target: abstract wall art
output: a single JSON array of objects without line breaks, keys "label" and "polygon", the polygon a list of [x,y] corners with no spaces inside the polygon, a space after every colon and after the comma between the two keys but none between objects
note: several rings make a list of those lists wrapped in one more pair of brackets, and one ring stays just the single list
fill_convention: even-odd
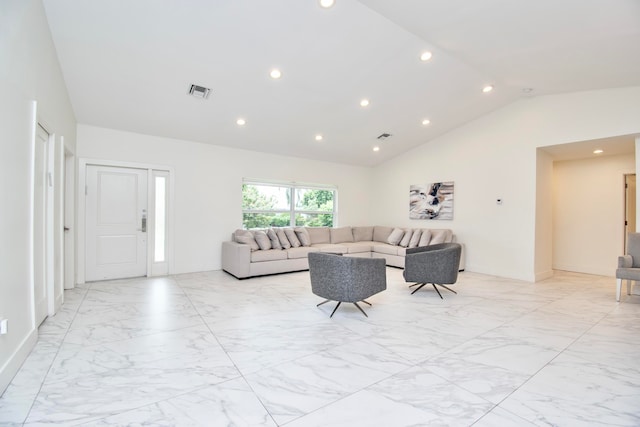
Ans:
[{"label": "abstract wall art", "polygon": [[453,220],[454,181],[449,182],[438,182],[425,185],[410,185],[409,202],[410,219]]}]

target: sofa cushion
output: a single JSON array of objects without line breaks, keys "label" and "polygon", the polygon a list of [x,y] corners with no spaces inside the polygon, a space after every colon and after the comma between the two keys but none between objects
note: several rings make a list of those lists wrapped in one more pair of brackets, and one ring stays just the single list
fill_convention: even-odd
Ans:
[{"label": "sofa cushion", "polygon": [[405,231],[399,228],[394,228],[393,230],[387,239],[386,243],[393,245],[398,245],[402,239],[405,233]]},{"label": "sofa cushion", "polygon": [[382,254],[397,255],[399,247],[395,245],[386,244],[382,243],[375,243],[373,247],[373,251],[377,253]]},{"label": "sofa cushion", "polygon": [[431,232],[432,236],[429,244],[432,245],[442,243],[450,243],[452,235],[451,230],[447,229],[432,229]]},{"label": "sofa cushion", "polygon": [[271,242],[271,247],[274,249],[282,249],[282,246],[274,229],[271,229],[267,230],[267,235],[269,238]]},{"label": "sofa cushion", "polygon": [[373,236],[373,241],[382,242],[386,243],[389,237],[393,230],[393,227],[380,226],[376,226],[374,227]]},{"label": "sofa cushion", "polygon": [[288,249],[292,246],[288,239],[283,228],[278,228],[277,230],[276,228],[276,233],[283,249]]},{"label": "sofa cushion", "polygon": [[426,246],[430,244],[431,236],[431,231],[428,229],[423,229],[420,238],[418,245],[420,247]]},{"label": "sofa cushion", "polygon": [[338,227],[336,228],[330,228],[330,241],[332,244],[336,244],[348,242],[352,242],[354,241],[351,227]]},{"label": "sofa cushion", "polygon": [[318,249],[322,252],[324,252],[342,254],[348,253],[348,249],[346,245],[336,244],[319,244],[311,246]]},{"label": "sofa cushion", "polygon": [[328,227],[306,227],[310,237],[311,241],[311,245],[320,244],[330,244],[330,231]]},{"label": "sofa cushion", "polygon": [[294,230],[299,241],[300,241],[301,245],[307,247],[311,245],[311,239],[309,234],[306,228],[304,227],[298,227],[294,229]]},{"label": "sofa cushion", "polygon": [[418,229],[414,230],[408,246],[410,248],[414,248],[418,246],[420,239],[422,235],[422,230]]},{"label": "sofa cushion", "polygon": [[250,231],[246,230],[239,229],[235,231],[234,236],[235,241],[239,243],[247,244],[251,247],[251,251],[255,251],[260,249],[260,248],[253,235]]},{"label": "sofa cushion", "polygon": [[310,247],[300,246],[302,247],[295,248],[291,248],[286,251],[288,259],[291,259],[306,258],[310,252],[318,252],[320,249],[316,247]]},{"label": "sofa cushion", "polygon": [[402,238],[399,243],[399,246],[407,248],[409,244],[413,234],[413,230],[411,229],[406,229],[404,234]]},{"label": "sofa cushion", "polygon": [[373,248],[373,244],[372,240],[367,242],[360,242],[344,243],[341,245],[343,245],[347,247],[347,253],[351,254],[354,253],[360,253],[371,252]]},{"label": "sofa cushion", "polygon": [[293,228],[284,228],[284,232],[292,247],[294,248],[302,246],[298,238],[297,237],[295,232]]},{"label": "sofa cushion", "polygon": [[265,232],[261,230],[257,230],[253,232],[253,234],[254,238],[260,248],[260,250],[268,250],[272,248],[271,242],[269,238]]},{"label": "sofa cushion", "polygon": [[280,250],[274,249],[269,250],[263,250],[255,251],[251,253],[251,262],[260,262],[280,260],[287,260],[287,251]]},{"label": "sofa cushion", "polygon": [[374,227],[372,226],[366,227],[361,226],[357,227],[352,227],[353,239],[354,242],[365,241],[369,242],[374,240],[373,237],[373,231]]}]

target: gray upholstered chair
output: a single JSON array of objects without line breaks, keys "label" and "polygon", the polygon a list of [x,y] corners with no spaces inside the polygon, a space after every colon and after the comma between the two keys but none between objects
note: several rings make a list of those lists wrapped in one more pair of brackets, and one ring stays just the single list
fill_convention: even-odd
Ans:
[{"label": "gray upholstered chair", "polygon": [[618,267],[616,271],[616,277],[617,281],[616,286],[616,301],[620,301],[621,294],[622,280],[626,280],[627,288],[627,294],[631,295],[631,281],[640,281],[640,233],[629,233],[627,236],[627,246],[626,255],[620,256],[618,258]]},{"label": "gray upholstered chair", "polygon": [[367,258],[345,257],[335,254],[316,252],[310,252],[308,256],[312,292],[326,300],[318,304],[317,307],[332,300],[338,302],[330,316],[331,318],[342,302],[349,302],[354,304],[364,315],[368,317],[364,310],[357,303],[361,301],[371,306],[365,299],[386,289],[386,261],[382,258]]},{"label": "gray upholstered chair", "polygon": [[427,284],[431,283],[441,299],[443,298],[436,285],[440,286],[454,293],[457,293],[445,285],[456,284],[459,269],[461,254],[461,245],[457,243],[444,243],[414,248],[406,249],[404,276],[406,282],[417,282],[409,287],[418,286],[412,293],[413,294]]}]

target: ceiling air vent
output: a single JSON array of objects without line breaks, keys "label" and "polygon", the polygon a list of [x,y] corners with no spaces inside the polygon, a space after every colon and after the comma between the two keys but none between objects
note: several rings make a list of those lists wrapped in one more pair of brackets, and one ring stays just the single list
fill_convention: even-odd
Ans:
[{"label": "ceiling air vent", "polygon": [[387,133],[383,133],[377,137],[377,139],[383,141],[385,140],[391,136],[391,134]]},{"label": "ceiling air vent", "polygon": [[192,84],[189,91],[189,94],[194,96],[198,98],[207,99],[210,93],[211,89],[201,86],[193,84]]}]

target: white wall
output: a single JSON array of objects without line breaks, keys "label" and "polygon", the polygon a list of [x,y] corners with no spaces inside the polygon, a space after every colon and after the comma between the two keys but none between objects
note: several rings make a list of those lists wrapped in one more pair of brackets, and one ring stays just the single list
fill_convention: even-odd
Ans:
[{"label": "white wall", "polygon": [[624,174],[635,173],[635,156],[632,154],[601,157],[579,160],[555,162],[553,170],[554,181],[553,202],[553,268],[562,270],[609,276],[614,276],[617,265],[617,256],[624,254],[624,208],[625,204],[624,181]]},{"label": "white wall", "polygon": [[[527,98],[491,113],[400,156],[376,168],[373,186],[377,203],[374,209],[374,222],[401,225],[408,227],[435,227],[452,228],[466,247],[466,268],[472,271],[532,281],[550,270],[551,257],[542,253],[545,249],[536,250],[537,147],[560,144],[619,135],[640,133],[640,87],[616,89]],[[455,181],[454,221],[413,221],[408,218],[408,189],[411,184],[447,181]],[[496,205],[496,198],[504,199],[502,205]]]},{"label": "white wall", "polygon": [[133,162],[164,165],[174,168],[175,174],[174,273],[221,269],[221,242],[230,239],[233,231],[242,226],[241,196],[242,178],[250,178],[328,184],[338,186],[338,224],[343,225],[362,225],[371,224],[371,213],[369,207],[372,169],[232,149],[193,142],[176,140],[107,129],[84,125],[78,125],[78,158]]},{"label": "white wall", "polygon": [[70,151],[75,150],[75,118],[70,105],[49,31],[42,4],[39,0],[3,0],[0,4],[0,104],[0,168],[2,175],[0,182],[0,198],[3,208],[0,223],[0,316],[9,319],[9,334],[0,336],[0,392],[4,390],[34,344],[37,332],[33,320],[31,241],[32,217],[32,172],[33,156],[32,149],[34,124],[33,101],[37,101],[37,119],[46,123],[50,131],[55,133],[58,145],[62,136]]}]

